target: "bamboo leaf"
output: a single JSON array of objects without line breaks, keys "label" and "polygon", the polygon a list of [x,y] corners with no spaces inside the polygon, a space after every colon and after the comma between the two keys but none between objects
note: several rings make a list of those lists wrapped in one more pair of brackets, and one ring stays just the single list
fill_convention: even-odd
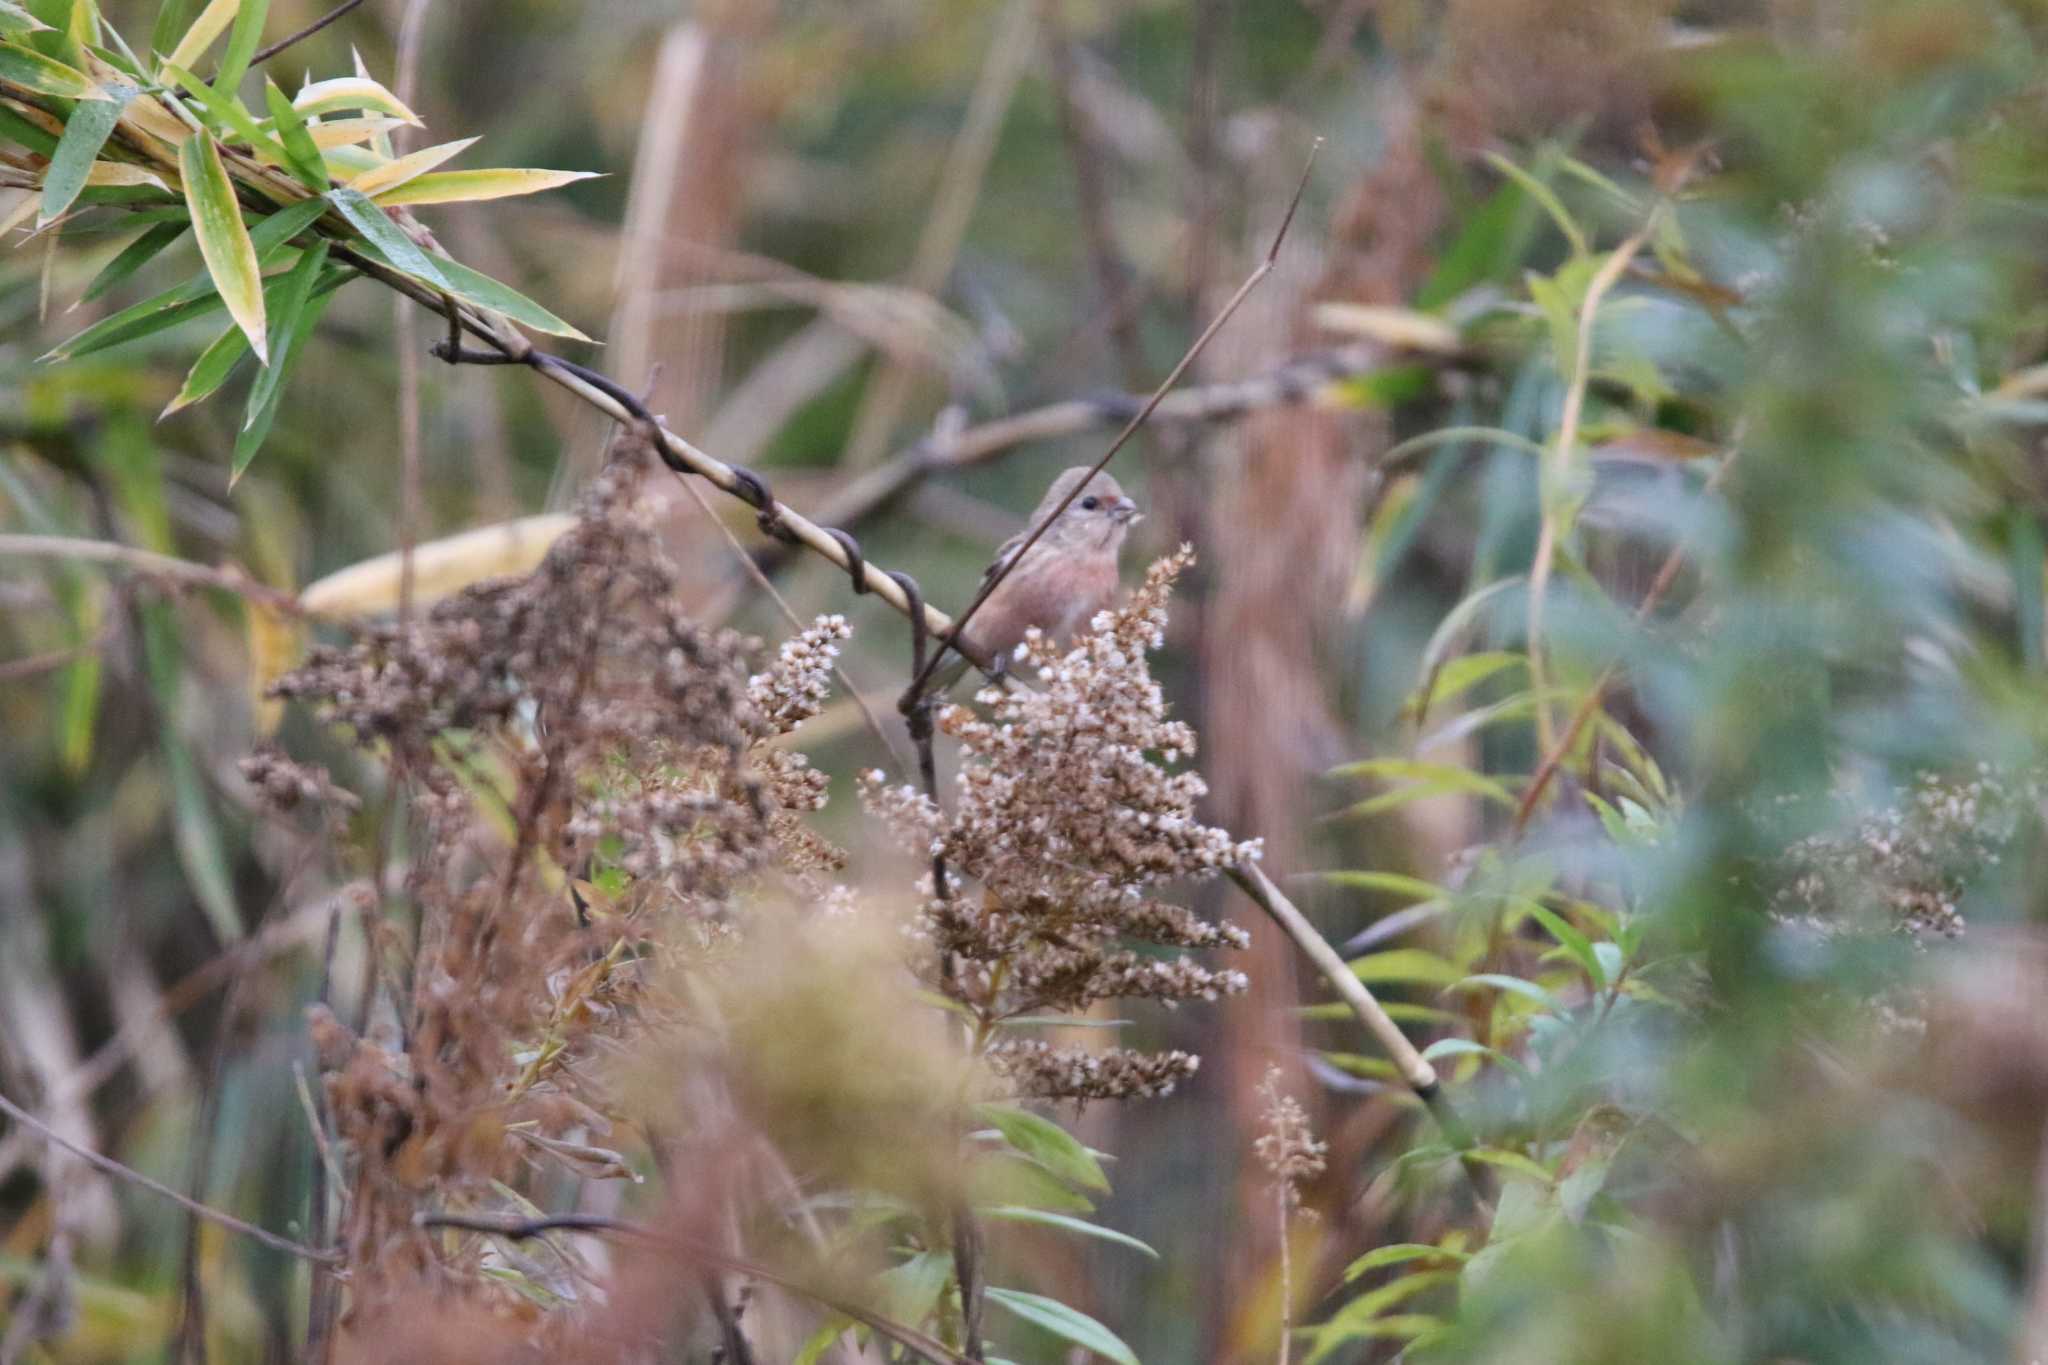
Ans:
[{"label": "bamboo leaf", "polygon": [[423,126],[421,120],[394,95],[378,82],[361,76],[336,78],[306,85],[293,100],[294,107],[304,116],[310,117],[346,109],[369,110],[387,115],[413,126]]},{"label": "bamboo leaf", "polygon": [[173,65],[190,68],[199,60],[235,19],[242,0],[210,0],[165,60],[165,68]]},{"label": "bamboo leaf", "polygon": [[351,180],[350,187],[363,194],[375,196],[381,191],[393,189],[422,175],[456,156],[480,140],[477,136],[424,148],[361,173]]},{"label": "bamboo leaf", "polygon": [[1403,948],[1371,954],[1355,959],[1349,964],[1354,975],[1362,982],[1369,984],[1403,982],[1448,986],[1461,980],[1461,969],[1443,957],[1423,949]]},{"label": "bamboo leaf", "polygon": [[1398,1243],[1380,1247],[1354,1260],[1342,1275],[1347,1282],[1375,1269],[1417,1260],[1445,1260],[1460,1264],[1469,1258],[1466,1253],[1435,1245],[1418,1243]]},{"label": "bamboo leaf", "polygon": [[169,52],[189,24],[190,0],[163,0],[151,31],[150,46],[151,53],[160,54]]},{"label": "bamboo leaf", "polygon": [[10,36],[49,29],[47,25],[12,0],[0,0],[0,36]]},{"label": "bamboo leaf", "polygon": [[94,164],[119,119],[122,110],[135,93],[134,88],[125,86],[109,89],[110,98],[82,100],[75,105],[44,175],[38,226],[46,226],[66,211],[85,187]]},{"label": "bamboo leaf", "polygon": [[304,114],[294,108],[293,114],[307,130],[317,148],[328,149],[356,145],[405,125],[402,120],[376,116],[334,120],[311,124],[304,123]]},{"label": "bamboo leaf", "polygon": [[315,288],[328,255],[328,243],[324,240],[302,253],[280,292],[274,348],[249,397],[244,425],[235,442],[229,487],[241,477],[259,450],[272,425],[287,374],[324,306],[315,302]]},{"label": "bamboo leaf", "polygon": [[449,288],[449,283],[437,268],[437,264],[394,223],[383,210],[359,191],[349,187],[336,187],[329,190],[326,197],[351,225],[355,227],[383,258],[395,268],[438,288]]},{"label": "bamboo leaf", "polygon": [[1424,901],[1448,896],[1448,892],[1434,884],[1422,879],[1395,873],[1355,870],[1336,870],[1312,875],[1331,885],[1352,889],[1384,891],[1411,901]]},{"label": "bamboo leaf", "polygon": [[249,350],[247,339],[238,326],[231,324],[202,352],[189,371],[178,393],[159,415],[159,421],[212,395],[233,373]]},{"label": "bamboo leaf", "polygon": [[108,94],[90,77],[73,67],[29,48],[0,44],[0,79],[35,92],[69,99],[98,101],[109,99]]},{"label": "bamboo leaf", "polygon": [[1606,986],[1605,973],[1589,939],[1562,917],[1536,901],[1517,897],[1514,902],[1540,923],[1564,948],[1569,955],[1585,970],[1592,985],[1596,989]]},{"label": "bamboo leaf", "polygon": [[985,1291],[988,1301],[1068,1342],[1122,1365],[1139,1365],[1137,1357],[1121,1339],[1095,1319],[1052,1298],[1009,1289],[990,1286]]},{"label": "bamboo leaf", "polygon": [[260,41],[270,0],[241,0],[227,50],[212,87],[227,99],[234,99]]},{"label": "bamboo leaf", "polygon": [[495,168],[421,174],[402,187],[377,193],[377,202],[387,206],[482,201],[537,193],[600,175],[594,172],[530,169]]},{"label": "bamboo leaf", "polygon": [[[202,271],[187,281],[97,322],[43,356],[45,362],[76,358],[127,341],[138,339],[204,314],[223,305],[209,273]],[[248,234],[260,260],[266,261],[290,239],[311,225],[328,207],[324,200],[314,199],[288,207],[261,220]]]},{"label": "bamboo leaf", "polygon": [[47,130],[13,107],[0,102],[0,136],[13,141],[33,152],[47,157],[53,155],[60,136]]},{"label": "bamboo leaf", "polygon": [[189,70],[172,63],[166,63],[163,68],[166,75],[173,79],[192,96],[220,127],[217,131],[231,130],[265,160],[282,167],[288,163],[283,147],[260,127],[238,98],[231,93],[224,94],[210,86]]},{"label": "bamboo leaf", "polygon": [[192,211],[195,236],[209,273],[231,316],[249,337],[252,349],[260,358],[267,353],[267,339],[259,261],[217,147],[210,135],[190,137],[180,149],[180,167],[188,206]]},{"label": "bamboo leaf", "polygon": [[301,116],[275,82],[265,78],[265,100],[278,141],[284,153],[286,168],[315,194],[323,194],[330,184],[316,139]]},{"label": "bamboo leaf", "polygon": [[156,223],[124,247],[94,278],[82,295],[81,302],[93,301],[132,275],[183,236],[189,227],[189,219]]}]

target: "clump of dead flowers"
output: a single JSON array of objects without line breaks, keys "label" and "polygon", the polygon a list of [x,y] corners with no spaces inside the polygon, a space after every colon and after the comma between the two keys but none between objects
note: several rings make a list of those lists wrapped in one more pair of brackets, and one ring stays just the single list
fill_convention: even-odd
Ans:
[{"label": "clump of dead flowers", "polygon": [[1080,1100],[1163,1095],[1194,1072],[1199,1059],[1184,1052],[1099,1051],[995,1036],[1005,1021],[1049,1011],[1078,1012],[1111,999],[1210,1000],[1245,989],[1243,973],[1206,966],[1177,950],[1244,947],[1248,936],[1235,926],[1211,923],[1156,895],[1165,882],[1205,879],[1259,854],[1258,842],[1240,843],[1194,817],[1205,788],[1198,774],[1173,769],[1197,744],[1190,726],[1171,719],[1146,657],[1162,644],[1171,584],[1193,559],[1187,548],[1154,564],[1125,606],[1099,615],[1091,631],[1063,656],[1035,632],[1022,647],[1040,687],[982,691],[987,718],[958,705],[941,712],[937,722],[963,749],[954,810],[949,815],[911,786],[887,786],[878,772],[867,775],[866,802],[914,854],[937,857],[949,871],[945,888],[925,877],[915,932],[931,944],[920,970],[975,1021],[975,1045],[1015,1091],[1026,1096]]}]

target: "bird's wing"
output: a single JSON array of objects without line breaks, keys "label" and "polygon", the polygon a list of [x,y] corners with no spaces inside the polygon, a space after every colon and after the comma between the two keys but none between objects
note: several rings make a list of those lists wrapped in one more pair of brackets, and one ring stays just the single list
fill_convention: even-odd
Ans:
[{"label": "bird's wing", "polygon": [[1028,534],[1028,527],[1027,531],[1018,533],[1007,540],[1000,546],[994,558],[985,570],[981,580],[981,586],[986,587],[989,582],[1009,564],[1023,544]]}]

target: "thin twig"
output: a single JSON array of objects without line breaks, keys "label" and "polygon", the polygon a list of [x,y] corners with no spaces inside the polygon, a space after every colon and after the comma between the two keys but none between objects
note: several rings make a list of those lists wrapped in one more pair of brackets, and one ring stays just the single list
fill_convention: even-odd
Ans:
[{"label": "thin twig", "polygon": [[107,1174],[136,1185],[176,1204],[195,1216],[252,1239],[277,1251],[316,1263],[335,1263],[340,1259],[336,1252],[302,1245],[199,1202],[114,1160],[72,1141],[48,1126],[4,1095],[0,1093],[0,1112],[48,1141],[56,1144]]},{"label": "thin twig", "polygon": [[965,610],[936,641],[936,647],[907,690],[906,699],[921,697],[949,647],[957,648],[969,620],[1074,501],[1096,473],[1101,472],[1144,423],[1254,289],[1272,271],[1309,182],[1309,176],[1322,140],[1315,141],[1300,181],[1266,255],[1198,337],[1144,404],[1128,421],[1084,479],[1077,481],[1061,504],[1049,510],[1001,566],[988,576]]},{"label": "thin twig", "polygon": [[413,1220],[420,1228],[446,1228],[476,1232],[518,1240],[533,1239],[553,1230],[628,1237],[667,1248],[729,1272],[759,1279],[809,1299],[890,1339],[940,1365],[966,1365],[967,1358],[926,1334],[757,1263],[610,1216],[595,1214],[565,1214],[526,1218],[419,1213]]},{"label": "thin twig", "polygon": [[296,44],[316,34],[362,5],[365,0],[345,0],[342,4],[305,27],[257,51],[251,58],[251,66],[260,65]]},{"label": "thin twig", "polygon": [[1599,303],[1620,278],[1657,225],[1661,212],[1654,209],[1641,225],[1614,250],[1589,281],[1578,312],[1572,368],[1552,449],[1547,451],[1539,480],[1540,530],[1529,577],[1526,646],[1532,693],[1537,697],[1535,720],[1539,747],[1547,751],[1553,747],[1553,731],[1549,705],[1543,698],[1548,680],[1543,655],[1544,607],[1559,536],[1557,500],[1563,495],[1561,476],[1572,462],[1591,374],[1593,337]]},{"label": "thin twig", "polygon": [[[398,371],[398,415],[400,442],[400,488],[398,525],[400,561],[398,619],[402,627],[411,620],[414,594],[414,550],[419,531],[422,456],[420,359],[417,352],[415,304],[403,295],[392,295],[394,342]],[[400,27],[396,57],[396,95],[400,103],[410,108],[415,98],[425,16],[431,0],[409,0]],[[403,129],[392,135],[393,151],[403,151]]]},{"label": "thin twig", "polygon": [[0,534],[0,558],[17,557],[75,560],[113,564],[147,577],[187,586],[214,588],[243,596],[294,616],[302,613],[295,596],[258,583],[236,568],[215,568],[115,542],[78,537],[14,534]]}]

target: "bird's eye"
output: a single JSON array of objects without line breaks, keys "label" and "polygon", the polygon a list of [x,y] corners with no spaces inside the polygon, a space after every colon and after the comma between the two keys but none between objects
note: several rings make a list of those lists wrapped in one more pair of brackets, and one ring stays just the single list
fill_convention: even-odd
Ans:
[{"label": "bird's eye", "polygon": [[1087,511],[1092,511],[1097,510],[1100,505],[1100,499],[1092,495],[1083,499],[1080,504],[1083,509]]}]

